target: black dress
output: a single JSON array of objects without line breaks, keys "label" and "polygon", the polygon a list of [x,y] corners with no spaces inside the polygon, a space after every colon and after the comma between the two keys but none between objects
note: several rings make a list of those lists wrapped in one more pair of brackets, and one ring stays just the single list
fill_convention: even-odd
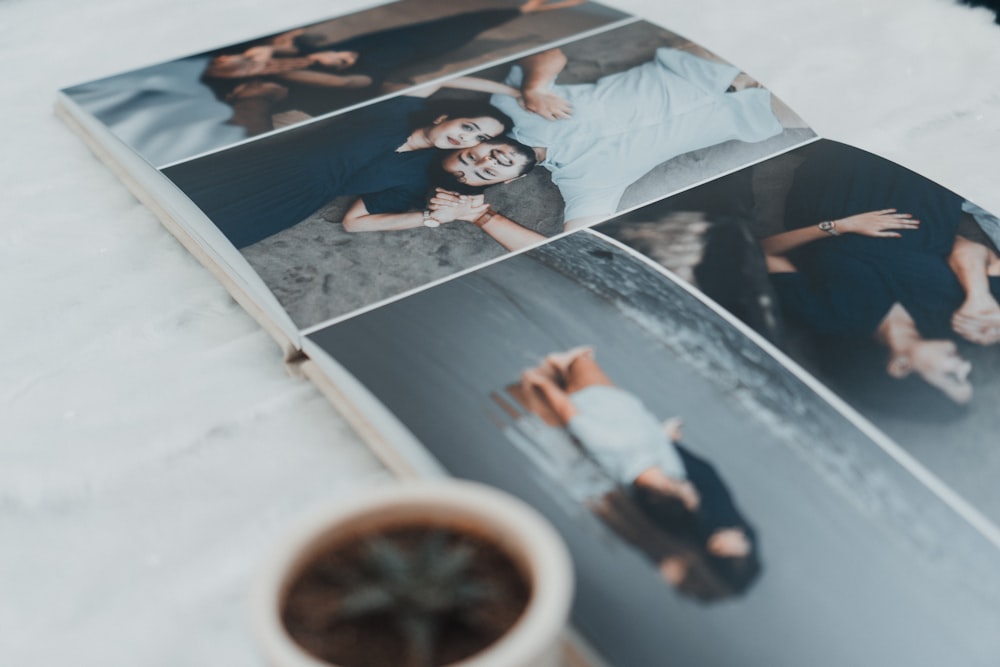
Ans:
[{"label": "black dress", "polygon": [[429,168],[442,154],[433,149],[396,153],[411,132],[410,116],[424,108],[423,99],[403,96],[387,100],[359,112],[302,127],[164,169],[164,173],[207,215],[236,247],[243,247],[295,225],[341,194],[361,196],[369,213],[397,213],[422,207],[429,187]]},{"label": "black dress", "polygon": [[678,443],[677,449],[686,469],[688,479],[699,493],[700,503],[695,518],[695,532],[700,541],[706,545],[712,534],[724,529],[737,528],[742,530],[750,544],[750,551],[746,557],[725,557],[706,554],[707,561],[715,573],[726,581],[736,592],[745,590],[759,575],[762,568],[757,533],[737,507],[728,489],[715,467]]},{"label": "black dress", "polygon": [[[461,13],[441,18],[364,34],[338,42],[322,42],[316,40],[316,36],[307,33],[296,38],[295,43],[300,56],[323,51],[353,51],[359,54],[357,62],[348,69],[334,69],[315,64],[308,70],[341,75],[365,75],[373,81],[370,85],[358,88],[338,88],[303,84],[276,77],[267,77],[289,89],[288,97],[274,106],[274,112],[293,109],[315,116],[321,115],[366,101],[376,96],[382,83],[393,76],[397,70],[456,51],[475,39],[482,33],[521,16],[518,9],[494,9]],[[222,100],[238,83],[231,80],[213,80],[206,77],[204,80]]]},{"label": "black dress", "polygon": [[789,256],[799,273],[774,273],[771,278],[787,317],[822,335],[870,337],[895,302],[907,309],[925,338],[951,337],[950,317],[964,300],[964,293],[948,262],[961,214],[962,198],[940,185],[877,156],[841,144],[832,143],[800,166],[786,200],[785,227],[795,229],[864,212],[893,208],[911,214],[921,222],[918,229],[900,231],[902,238],[878,238],[852,234],[816,241],[797,249]]},{"label": "black dress", "polygon": [[[762,569],[757,532],[736,505],[731,493],[714,465],[697,455],[680,443],[675,443],[678,454],[685,467],[687,479],[697,490],[701,501],[690,525],[680,523],[672,516],[663,521],[660,517],[659,494],[636,486],[632,487],[632,496],[644,514],[667,533],[672,534],[679,530],[690,532],[690,536],[702,548],[705,561],[712,571],[728,585],[733,593],[743,592],[756,580]],[[708,552],[707,546],[712,535],[724,529],[742,529],[750,545],[749,553],[742,557],[731,557],[717,556]]]},{"label": "black dress", "polygon": [[323,51],[352,51],[358,53],[358,61],[350,68],[338,72],[342,74],[364,74],[373,79],[373,85],[378,85],[397,70],[459,49],[474,39],[481,33],[505,23],[521,15],[518,9],[496,9],[462,13],[441,18],[365,34],[334,43],[317,43],[304,34],[295,40],[301,55]]}]

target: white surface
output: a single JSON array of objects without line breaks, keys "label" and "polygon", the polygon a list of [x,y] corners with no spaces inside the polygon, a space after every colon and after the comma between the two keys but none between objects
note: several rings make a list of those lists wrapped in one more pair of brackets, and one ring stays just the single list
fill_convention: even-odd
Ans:
[{"label": "white surface", "polygon": [[[0,665],[261,665],[246,628],[243,604],[249,575],[272,539],[307,505],[386,476],[312,386],[285,375],[277,346],[50,112],[56,88],[361,7],[367,3],[319,0],[249,6],[237,0],[117,0],[83,4],[56,0],[7,0],[0,5],[0,61],[6,74],[2,118],[4,158],[0,171],[0,265],[3,275],[0,375]],[[988,12],[960,9],[943,0],[623,0],[610,3],[646,16],[715,50],[766,83],[821,134],[884,154],[943,183],[990,210],[1000,211],[996,158],[1000,153],[1000,33]]]}]

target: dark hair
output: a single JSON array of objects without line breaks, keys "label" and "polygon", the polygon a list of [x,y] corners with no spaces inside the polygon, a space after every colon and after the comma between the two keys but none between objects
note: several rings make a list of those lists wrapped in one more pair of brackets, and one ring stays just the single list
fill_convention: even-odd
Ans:
[{"label": "dark hair", "polygon": [[675,585],[677,592],[703,603],[712,603],[722,601],[744,593],[756,578],[760,569],[759,562],[754,559],[725,559],[741,561],[736,567],[747,565],[746,573],[737,581],[732,581],[724,572],[720,572],[718,559],[695,547],[685,552],[685,559],[688,566],[683,579]]},{"label": "dark hair", "polygon": [[696,529],[696,516],[678,496],[656,492],[652,492],[642,487],[637,487],[634,496],[639,506],[654,523],[658,528],[676,536],[693,537]]},{"label": "dark hair", "polygon": [[762,569],[762,566],[755,543],[750,553],[744,556],[732,557],[719,556],[712,554],[706,554],[707,563],[714,573],[728,585],[733,595],[745,593],[751,585],[759,576]]},{"label": "dark hair", "polygon": [[494,119],[502,125],[502,133],[508,132],[513,126],[513,121],[510,116],[485,101],[479,100],[453,100],[437,100],[428,102],[424,108],[410,115],[410,123],[411,129],[415,129],[430,126],[439,116],[445,116],[450,119],[488,117]]},{"label": "dark hair", "polygon": [[[429,172],[432,189],[436,186],[462,194],[479,194],[489,186],[473,186],[462,183],[443,167],[443,160],[452,153],[444,151],[440,160],[435,161],[430,168]],[[526,160],[518,176],[527,175],[537,164],[537,158],[533,148],[507,135],[484,142],[479,145],[500,145],[509,146],[515,154],[522,156]]]},{"label": "dark hair", "polygon": [[508,135],[486,142],[492,144],[505,144],[511,147],[515,153],[524,157],[526,161],[519,175],[524,175],[529,173],[537,164],[537,157],[534,148]]},{"label": "dark hair", "polygon": [[746,527],[747,536],[752,546],[750,554],[740,557],[716,556],[708,551],[704,538],[698,529],[696,516],[678,497],[649,490],[644,487],[632,486],[631,495],[643,517],[651,523],[641,536],[626,536],[658,564],[667,558],[679,558],[685,563],[686,569],[683,579],[675,584],[677,590],[684,595],[704,603],[714,602],[745,593],[760,575],[762,567],[753,530]]}]

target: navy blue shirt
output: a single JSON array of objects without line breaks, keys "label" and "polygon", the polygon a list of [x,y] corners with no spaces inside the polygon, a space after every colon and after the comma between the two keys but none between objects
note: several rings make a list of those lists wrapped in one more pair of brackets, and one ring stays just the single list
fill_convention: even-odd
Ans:
[{"label": "navy blue shirt", "polygon": [[236,247],[244,247],[297,224],[340,195],[361,196],[369,213],[398,213],[422,207],[429,188],[429,167],[442,156],[435,148],[396,153],[411,132],[411,116],[424,108],[424,99],[400,96],[346,115],[310,124],[165,169],[165,173],[219,228]]}]

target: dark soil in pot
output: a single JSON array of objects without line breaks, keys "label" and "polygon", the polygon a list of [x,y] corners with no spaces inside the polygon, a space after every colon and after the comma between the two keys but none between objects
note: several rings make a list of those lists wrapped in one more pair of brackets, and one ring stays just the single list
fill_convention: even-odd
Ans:
[{"label": "dark soil in pot", "polygon": [[528,604],[531,593],[527,581],[512,559],[489,540],[450,529],[424,526],[396,528],[369,535],[359,535],[331,545],[304,565],[290,586],[280,614],[288,632],[308,653],[339,667],[441,667],[473,656],[497,641],[516,623]]}]

